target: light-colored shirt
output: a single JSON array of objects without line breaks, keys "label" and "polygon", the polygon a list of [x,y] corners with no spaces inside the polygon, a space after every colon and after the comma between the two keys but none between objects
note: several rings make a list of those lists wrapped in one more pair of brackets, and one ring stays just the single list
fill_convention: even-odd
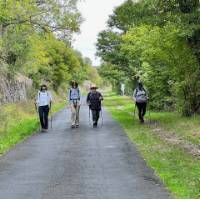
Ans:
[{"label": "light-colored shirt", "polygon": [[37,101],[36,99],[37,106],[41,107],[39,106],[45,106],[50,105],[50,103],[52,100],[52,96],[50,92],[48,91],[44,91],[46,92],[39,91],[37,97]]},{"label": "light-colored shirt", "polygon": [[134,100],[136,100],[136,102],[141,103],[139,102],[143,103],[141,102],[147,102],[148,98],[148,94],[146,90],[142,89],[141,91],[139,88],[136,88],[133,95]]},{"label": "light-colored shirt", "polygon": [[81,93],[79,88],[71,88],[69,91],[69,95],[68,96],[70,104],[71,103],[80,103],[81,99]]}]

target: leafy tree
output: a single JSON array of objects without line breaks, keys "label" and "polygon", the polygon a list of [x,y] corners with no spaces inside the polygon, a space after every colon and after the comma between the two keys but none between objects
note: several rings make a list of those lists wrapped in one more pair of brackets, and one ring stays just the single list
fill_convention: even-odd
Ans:
[{"label": "leafy tree", "polygon": [[74,50],[71,46],[72,38],[74,33],[79,32],[80,23],[82,22],[82,18],[77,8],[77,0],[27,0],[22,1],[10,0],[2,0],[0,3],[0,64],[1,62],[0,68],[6,68],[6,71],[13,76],[17,73],[21,73],[27,76],[33,80],[34,86],[37,89],[41,83],[46,82],[56,91],[67,88],[69,80],[74,79],[80,80],[80,83],[89,77],[91,65],[88,61],[84,59],[82,55]]},{"label": "leafy tree", "polygon": [[[144,26],[145,25],[135,28],[131,29],[123,38],[124,42],[121,49],[124,53],[129,56],[129,60],[131,61],[139,57],[141,62],[141,67],[136,69],[140,71],[140,75],[141,79],[145,82],[148,87],[150,91],[151,97],[152,102],[155,108],[160,109],[166,108],[172,105],[177,105],[182,108],[187,110],[183,110],[185,114],[188,114],[195,111],[199,109],[198,106],[199,102],[196,102],[193,106],[194,101],[197,101],[196,94],[193,96],[197,91],[193,91],[193,85],[196,85],[196,79],[191,79],[191,77],[195,77],[196,74],[199,74],[199,70],[198,63],[196,58],[193,54],[190,48],[188,48],[186,44],[184,39],[180,36],[181,30],[170,24],[162,28],[158,27]],[[190,91],[189,93],[190,97],[189,99],[184,96],[184,92],[187,87],[190,87]],[[185,108],[183,104],[190,105],[190,108]]]},{"label": "leafy tree", "polygon": [[143,80],[150,90],[151,97],[153,102],[152,107],[158,109],[176,109],[181,111],[184,115],[188,115],[199,112],[199,86],[200,52],[200,23],[199,6],[200,4],[198,0],[154,0],[144,1],[146,0],[134,1],[128,0],[115,9],[112,15],[109,17],[108,24],[109,29],[103,31],[99,34],[97,46],[97,53],[102,59],[104,63],[99,71],[102,76],[106,78],[109,77],[111,83],[115,86],[120,84],[122,76],[118,77],[110,72],[117,72],[118,75],[122,73],[125,80],[128,80],[128,86],[131,90],[139,77]]}]

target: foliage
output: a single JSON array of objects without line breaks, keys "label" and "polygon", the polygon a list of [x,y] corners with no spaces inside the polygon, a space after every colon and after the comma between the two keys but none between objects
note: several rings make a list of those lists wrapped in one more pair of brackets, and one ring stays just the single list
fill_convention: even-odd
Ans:
[{"label": "foliage", "polygon": [[[36,111],[34,110],[34,106],[29,106],[35,104],[31,101],[26,103],[10,104],[2,106],[0,106],[0,119],[1,123],[0,130],[0,155],[4,153],[15,145],[21,141],[22,141],[38,130],[39,126],[38,117]],[[54,95],[54,104],[53,108],[52,113],[54,113],[58,111],[64,107],[66,103],[55,94]]]},{"label": "foliage", "polygon": [[[136,58],[140,58],[140,66],[134,66],[138,70],[134,70],[140,72],[140,76],[143,81],[149,89],[152,105],[153,107],[158,109],[167,108],[176,103],[182,108],[187,108],[182,105],[185,103],[193,104],[187,96],[184,96],[184,92],[188,87],[191,88],[191,91],[188,91],[196,104],[192,109],[198,108],[198,99],[194,99],[195,97],[200,91],[196,90],[196,94],[192,96],[192,87],[196,84],[196,79],[191,79],[191,77],[195,77],[196,74],[199,74],[198,63],[196,58],[193,54],[190,48],[188,48],[185,42],[184,38],[180,37],[181,30],[173,24],[169,24],[161,28],[156,26],[151,27],[147,25],[139,26],[130,30],[127,34],[123,36],[123,43],[121,47],[121,51],[124,52],[124,55],[128,56],[130,61],[129,65],[135,65],[131,62],[138,59]],[[187,112],[194,112],[197,110],[185,110],[184,113],[191,114]]]},{"label": "foliage", "polygon": [[80,53],[75,51],[71,46],[73,35],[74,33],[79,32],[80,23],[82,22],[82,18],[77,8],[77,0],[72,0],[60,1],[55,0],[35,1],[28,0],[22,1],[7,0],[0,2],[0,61],[6,66],[8,72],[12,74],[21,73],[27,76],[33,80],[34,86],[36,89],[42,83],[46,83],[52,87],[56,91],[61,89],[65,89],[68,85],[69,80],[74,79],[78,80],[80,83],[89,78],[89,71],[92,66]]},{"label": "foliage", "polygon": [[[128,0],[124,3],[115,9],[108,21],[109,29],[103,31],[99,34],[97,46],[97,54],[103,59],[102,69],[100,69],[101,76],[105,78],[109,77],[109,81],[119,90],[120,82],[125,82],[128,90],[133,90],[138,80],[144,81],[151,95],[151,104],[153,108],[160,110],[166,109],[171,110],[177,110],[188,116],[200,112],[200,92],[199,88],[200,60],[200,50],[199,46],[200,42],[200,28],[199,1],[195,0],[183,1],[185,0],[173,0],[165,1],[163,0],[135,1]],[[115,73],[110,76],[112,71]]]}]

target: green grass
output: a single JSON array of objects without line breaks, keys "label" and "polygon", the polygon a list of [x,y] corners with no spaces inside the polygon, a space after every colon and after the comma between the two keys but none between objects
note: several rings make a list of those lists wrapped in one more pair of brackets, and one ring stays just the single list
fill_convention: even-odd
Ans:
[{"label": "green grass", "polygon": [[[0,109],[0,119],[1,123],[0,128],[0,154],[3,154],[18,143],[24,140],[35,132],[39,129],[38,117],[32,102],[28,102],[28,103],[13,104],[1,106]],[[61,101],[56,101],[56,102],[53,107],[52,112],[53,113],[57,112],[65,106],[65,102]]]},{"label": "green grass", "polygon": [[[104,103],[107,108],[112,114],[113,118],[119,122],[122,126],[130,139],[137,147],[146,161],[148,166],[154,169],[156,174],[162,179],[167,188],[171,191],[175,198],[200,198],[200,160],[186,152],[178,146],[168,144],[155,134],[150,126],[146,125],[140,125],[137,119],[133,119],[133,117],[130,113],[134,111],[134,106],[132,100],[128,97],[123,97],[107,94]],[[176,132],[177,136],[181,137],[188,141],[199,144],[199,135],[197,134],[192,135],[191,133],[195,130],[200,130],[200,123],[198,124],[199,117],[190,119],[182,117],[175,113],[160,113],[152,112],[151,116],[153,120],[157,121],[161,127],[170,133],[171,131]],[[116,110],[116,106],[120,108]]]}]

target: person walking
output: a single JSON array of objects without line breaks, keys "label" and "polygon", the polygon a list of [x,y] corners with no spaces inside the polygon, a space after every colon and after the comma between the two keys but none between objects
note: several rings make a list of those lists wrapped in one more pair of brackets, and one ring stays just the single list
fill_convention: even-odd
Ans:
[{"label": "person walking", "polygon": [[92,85],[90,89],[90,91],[87,96],[87,103],[89,106],[89,108],[92,112],[93,126],[95,129],[98,125],[98,121],[100,116],[100,112],[102,108],[101,107],[101,102],[103,101],[103,97],[101,93],[97,91],[98,87],[96,85]]},{"label": "person walking", "polygon": [[52,104],[52,96],[48,89],[47,85],[42,85],[39,92],[38,93],[36,98],[35,105],[38,110],[42,132],[47,132],[48,130],[48,120],[49,112],[51,108]]},{"label": "person walking", "polygon": [[144,87],[142,82],[139,82],[137,87],[134,91],[133,98],[135,102],[138,109],[138,113],[139,119],[141,123],[144,123],[144,117],[146,113],[147,104],[148,100],[148,95],[147,91]]},{"label": "person walking", "polygon": [[71,125],[72,123],[71,127],[72,129],[80,127],[79,126],[79,114],[81,103],[81,94],[80,90],[78,86],[78,83],[76,81],[72,81],[71,83],[71,87],[69,91],[69,102],[71,110]]}]

